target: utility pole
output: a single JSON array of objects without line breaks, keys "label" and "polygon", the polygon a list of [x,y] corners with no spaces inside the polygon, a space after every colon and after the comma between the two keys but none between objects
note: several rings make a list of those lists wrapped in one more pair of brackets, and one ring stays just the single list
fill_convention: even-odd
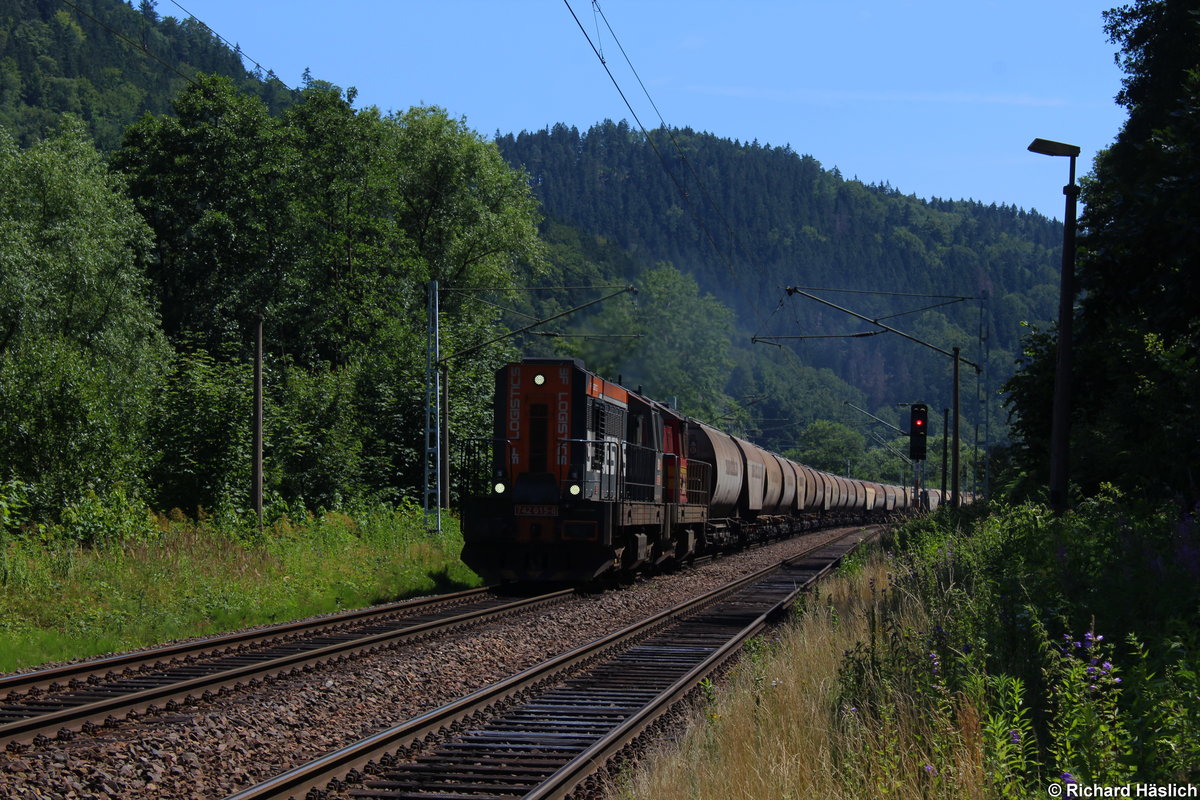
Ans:
[{"label": "utility pole", "polygon": [[953,444],[951,490],[951,506],[956,509],[960,507],[960,480],[959,476],[960,468],[960,393],[959,384],[960,362],[960,347],[953,347],[954,369],[953,398]]},{"label": "utility pole", "polygon": [[439,533],[442,529],[441,518],[442,481],[441,454],[443,448],[442,433],[442,410],[441,397],[442,391],[440,363],[440,344],[438,282],[434,280],[429,283],[427,301],[427,346],[425,376],[424,474],[423,491],[423,504],[427,527]]},{"label": "utility pole", "polygon": [[263,319],[263,313],[259,312],[256,319],[255,356],[253,375],[253,408],[252,461],[252,505],[257,516],[259,534],[263,532]]},{"label": "utility pole", "polygon": [[943,441],[940,490],[941,489],[941,497],[946,498],[947,486],[948,447],[950,438],[949,417],[949,409],[943,409]]}]

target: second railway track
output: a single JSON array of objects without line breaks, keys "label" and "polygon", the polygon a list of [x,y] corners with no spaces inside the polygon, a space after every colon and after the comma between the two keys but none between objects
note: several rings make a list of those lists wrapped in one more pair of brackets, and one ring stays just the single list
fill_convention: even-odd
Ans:
[{"label": "second railway track", "polygon": [[78,731],[90,732],[130,714],[163,709],[208,696],[225,688],[247,683],[468,626],[501,616],[564,600],[574,593],[568,589],[519,600],[494,594],[484,588],[350,612],[316,620],[298,622],[0,678],[0,747],[19,751],[29,744],[43,745],[53,738],[69,739]]}]

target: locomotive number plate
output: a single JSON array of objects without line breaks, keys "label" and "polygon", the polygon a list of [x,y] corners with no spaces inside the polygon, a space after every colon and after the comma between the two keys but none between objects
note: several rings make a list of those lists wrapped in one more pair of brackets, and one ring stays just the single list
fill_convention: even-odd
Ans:
[{"label": "locomotive number plate", "polygon": [[551,517],[558,516],[558,507],[554,505],[516,505],[515,510],[515,516]]}]

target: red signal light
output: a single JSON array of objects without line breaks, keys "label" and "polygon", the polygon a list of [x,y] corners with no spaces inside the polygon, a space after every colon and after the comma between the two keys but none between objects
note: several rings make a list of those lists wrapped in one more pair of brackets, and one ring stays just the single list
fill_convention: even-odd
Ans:
[{"label": "red signal light", "polygon": [[910,444],[909,456],[913,461],[926,459],[927,418],[928,410],[927,404],[911,404],[911,410],[909,434]]}]

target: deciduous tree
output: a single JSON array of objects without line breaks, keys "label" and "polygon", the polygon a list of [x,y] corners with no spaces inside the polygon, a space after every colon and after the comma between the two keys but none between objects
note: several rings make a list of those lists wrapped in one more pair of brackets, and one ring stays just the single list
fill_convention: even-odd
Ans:
[{"label": "deciduous tree", "polygon": [[0,476],[19,478],[38,486],[43,510],[56,507],[87,487],[101,490],[121,482],[131,489],[140,489],[150,457],[145,427],[167,352],[136,261],[150,245],[149,232],[91,144],[80,121],[68,118],[59,134],[24,152],[0,129],[0,410]]}]

